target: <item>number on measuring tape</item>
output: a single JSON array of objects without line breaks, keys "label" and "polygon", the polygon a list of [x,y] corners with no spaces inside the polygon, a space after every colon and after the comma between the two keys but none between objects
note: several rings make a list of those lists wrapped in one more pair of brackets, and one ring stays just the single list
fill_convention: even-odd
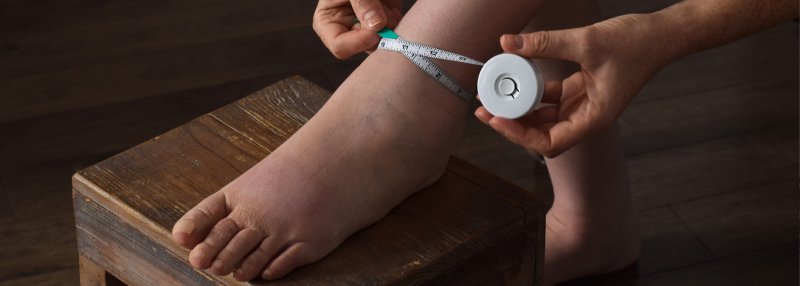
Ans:
[{"label": "number on measuring tape", "polygon": [[419,44],[406,41],[398,37],[396,39],[386,38],[382,39],[378,48],[381,49],[397,51],[403,54],[425,72],[434,79],[451,92],[464,101],[468,103],[476,93],[468,90],[462,86],[436,65],[427,57],[482,66],[484,63],[461,55]]}]

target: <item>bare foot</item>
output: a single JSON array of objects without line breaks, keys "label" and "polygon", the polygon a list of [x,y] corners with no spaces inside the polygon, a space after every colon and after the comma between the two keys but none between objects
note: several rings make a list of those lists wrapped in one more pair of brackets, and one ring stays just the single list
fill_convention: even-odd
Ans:
[{"label": "bare foot", "polygon": [[378,50],[367,59],[335,93],[318,114],[278,149],[257,165],[185,214],[173,228],[173,238],[184,247],[191,248],[190,261],[196,268],[207,269],[217,275],[228,275],[236,267],[234,278],[243,282],[258,276],[268,279],[278,279],[297,267],[317,261],[327,255],[353,233],[385,216],[392,208],[414,192],[436,181],[444,171],[450,150],[459,136],[467,106],[426,75],[400,53]]}]

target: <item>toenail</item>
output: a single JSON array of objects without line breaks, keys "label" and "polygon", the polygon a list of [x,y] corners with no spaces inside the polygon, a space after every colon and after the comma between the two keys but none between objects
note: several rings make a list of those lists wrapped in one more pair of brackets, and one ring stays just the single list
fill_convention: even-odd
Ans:
[{"label": "toenail", "polygon": [[190,254],[190,257],[195,257],[202,260],[202,259],[206,257],[205,253],[203,251],[199,250],[195,249],[197,250],[193,250]]},{"label": "toenail", "polygon": [[266,269],[263,274],[264,278],[270,278],[272,275],[272,273],[271,269]]},{"label": "toenail", "polygon": [[212,267],[219,269],[222,269],[223,265],[223,261],[220,259],[218,258],[213,262]]},{"label": "toenail", "polygon": [[187,220],[178,220],[173,228],[173,232],[179,233],[183,233],[187,235],[191,234],[195,228],[195,224],[193,221]]}]

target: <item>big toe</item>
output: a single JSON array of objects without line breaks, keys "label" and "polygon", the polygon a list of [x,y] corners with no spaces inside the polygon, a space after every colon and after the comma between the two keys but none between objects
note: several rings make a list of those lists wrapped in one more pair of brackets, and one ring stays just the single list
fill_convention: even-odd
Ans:
[{"label": "big toe", "polygon": [[196,206],[189,211],[179,220],[175,224],[172,230],[173,239],[179,244],[184,247],[191,249],[203,241],[215,225],[221,220],[227,216],[225,195],[221,192],[217,192],[203,200]]}]

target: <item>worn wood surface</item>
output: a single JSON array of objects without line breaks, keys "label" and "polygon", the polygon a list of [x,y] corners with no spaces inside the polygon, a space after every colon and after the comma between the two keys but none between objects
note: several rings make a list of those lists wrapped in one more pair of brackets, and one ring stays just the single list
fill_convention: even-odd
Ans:
[{"label": "worn wood surface", "polygon": [[[306,28],[308,33],[286,35],[286,41],[306,42],[311,25],[292,26],[296,23],[309,23],[315,0],[279,1],[239,1],[227,8],[221,1],[161,1],[0,0],[0,105],[8,110],[24,109],[30,111],[0,121],[0,176],[6,196],[6,221],[0,223],[0,285],[78,285],[78,261],[69,177],[76,172],[295,73],[333,91],[366,56],[361,54],[346,61],[321,61],[317,58],[296,57],[293,62],[310,68],[299,71],[285,64],[250,70],[247,62],[230,54],[232,50],[262,60],[251,39],[290,29]],[[741,241],[759,233],[732,227],[717,228],[717,236],[698,236],[690,229],[676,227],[675,218],[690,225],[693,221],[667,216],[662,209],[701,198],[726,199],[723,194],[747,190],[729,181],[745,182],[754,189],[797,179],[798,113],[798,23],[788,22],[725,46],[684,58],[668,66],[647,83],[624,115],[623,130],[629,161],[641,166],[665,164],[661,170],[673,180],[638,181],[637,196],[650,199],[672,191],[682,194],[675,203],[641,210],[642,228],[663,231],[643,232],[645,251],[638,265],[608,276],[587,278],[568,285],[681,285],[695,282],[704,285],[797,285],[797,252],[788,247],[768,255],[759,250],[699,262],[711,251],[687,240],[686,229],[702,244],[723,245],[727,239]],[[477,120],[469,112],[462,137],[453,154],[526,188],[534,189],[539,170],[536,159]],[[779,182],[742,179],[739,169],[752,169],[757,160],[726,160],[696,152],[696,164],[670,163],[671,159],[682,161],[683,148],[724,138],[739,138],[781,178]],[[599,0],[605,18],[631,13],[649,13],[665,8],[679,0]],[[142,85],[142,98],[130,99],[131,94],[117,88]],[[688,196],[681,189],[700,183],[703,197]],[[132,62],[136,64],[128,74],[142,77],[108,77],[104,74],[126,70]],[[760,225],[764,233],[780,233],[782,226],[771,223]],[[758,199],[726,207],[733,212],[753,206]],[[68,105],[53,107],[51,99],[64,100]],[[20,89],[34,100],[19,100]],[[260,15],[270,15],[285,22],[276,23]],[[205,81],[204,72],[220,80]],[[149,81],[148,76],[165,77],[158,81]],[[676,259],[674,253],[686,254],[686,259]],[[283,52],[276,46],[261,50]],[[329,52],[317,43],[320,55]],[[553,196],[537,191],[545,200]],[[728,165],[716,171],[720,161]],[[758,204],[777,204],[773,199]],[[271,27],[257,24],[289,25]],[[414,2],[404,1],[406,9]]]},{"label": "worn wood surface", "polygon": [[639,209],[644,210],[722,193],[774,183],[782,180],[763,160],[738,137],[727,137],[721,139],[630,157],[628,161],[629,173],[634,200]]},{"label": "worn wood surface", "polygon": [[687,226],[699,237],[716,257],[726,257],[796,241],[800,224],[796,218],[800,196],[798,192],[798,180],[790,181],[716,196],[693,201],[686,202],[672,206],[678,216],[687,222]]},{"label": "worn wood surface", "polygon": [[[229,277],[215,277],[187,266],[188,251],[172,241],[170,231],[175,222],[189,209],[240,175],[276,149],[320,109],[331,93],[303,79],[295,77],[280,82],[80,172],[74,176],[75,202],[80,252],[122,279],[138,285],[150,285],[161,277],[173,277],[176,284],[218,283],[239,285]],[[451,158],[446,171],[439,181],[405,200],[380,221],[356,233],[323,260],[296,270],[277,282],[283,285],[421,285],[471,285],[527,284],[541,281],[543,255],[544,205],[537,196],[457,158]],[[544,176],[540,188],[551,187]],[[146,269],[161,269],[163,273],[153,272]],[[271,284],[264,281],[255,284]]]},{"label": "worn wood surface", "polygon": [[[103,267],[99,266],[94,262],[90,260],[87,256],[81,255],[79,258],[80,280],[82,286],[107,286],[106,279],[106,273],[107,273]],[[76,227],[80,227],[84,226],[84,224],[76,224]],[[91,237],[90,240],[98,238],[96,237]],[[83,198],[77,197],[75,199],[81,199]]]},{"label": "worn wood surface", "polygon": [[642,238],[642,253],[638,263],[638,270],[640,275],[647,275],[712,260],[715,258],[712,254],[671,209],[667,207],[653,209],[639,213],[640,227],[640,234]]}]

